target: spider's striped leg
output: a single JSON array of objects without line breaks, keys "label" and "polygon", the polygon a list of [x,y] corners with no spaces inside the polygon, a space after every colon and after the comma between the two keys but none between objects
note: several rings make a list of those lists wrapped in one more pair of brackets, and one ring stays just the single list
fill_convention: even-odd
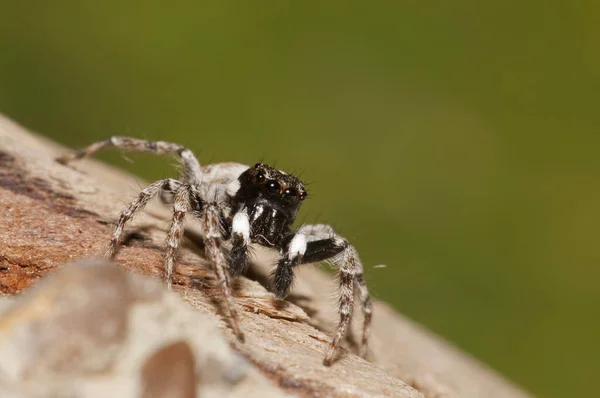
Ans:
[{"label": "spider's striped leg", "polygon": [[171,289],[173,270],[176,256],[184,229],[184,221],[186,214],[191,208],[191,204],[193,193],[189,185],[181,185],[174,191],[173,198],[173,217],[169,229],[167,237],[167,245],[164,257],[164,266],[165,278],[168,289]]},{"label": "spider's striped leg", "polygon": [[369,338],[372,320],[372,304],[366,283],[364,279],[363,269],[361,264],[360,272],[355,275],[356,284],[354,288],[358,290],[364,317],[362,339],[359,355],[364,358],[367,354],[368,342],[368,338]]},{"label": "spider's striped leg", "polygon": [[194,185],[200,184],[202,179],[202,172],[198,161],[192,151],[178,144],[162,141],[151,141],[129,137],[114,136],[105,140],[94,143],[72,154],[67,154],[56,159],[59,163],[66,164],[74,160],[90,156],[99,151],[108,148],[112,148],[136,152],[147,152],[159,155],[168,154],[178,154],[183,164],[183,169],[181,177],[181,182]]}]

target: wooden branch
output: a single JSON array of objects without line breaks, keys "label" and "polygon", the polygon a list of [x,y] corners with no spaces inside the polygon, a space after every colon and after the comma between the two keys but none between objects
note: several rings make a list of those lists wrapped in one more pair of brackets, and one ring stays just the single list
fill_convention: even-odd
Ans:
[{"label": "wooden branch", "polygon": [[[180,342],[155,351],[147,350],[149,360],[131,367],[140,380],[160,380],[160,363],[191,364],[223,342],[230,351],[227,355],[245,358],[248,364],[241,380],[222,386],[202,373],[190,383],[206,387],[204,396],[284,396],[290,393],[305,396],[471,397],[525,397],[529,396],[480,363],[396,312],[383,302],[375,302],[373,329],[368,362],[356,356],[353,341],[346,342],[340,359],[330,368],[322,366],[322,358],[337,320],[334,298],[336,287],[330,276],[315,267],[305,267],[298,272],[298,281],[289,300],[280,303],[265,287],[273,254],[260,250],[247,278],[237,280],[234,292],[246,338],[246,344],[237,343],[220,311],[214,277],[202,255],[196,230],[191,224],[173,282],[175,293],[160,293],[160,297],[178,296],[190,305],[168,305],[156,297],[158,308],[170,308],[161,329],[171,330],[179,307],[185,313],[186,325],[196,325],[200,339],[187,332],[180,336],[192,349]],[[132,232],[116,260],[132,273],[106,279],[93,273],[78,280],[79,267],[67,267],[58,274],[63,264],[101,254],[108,242],[113,222],[126,202],[130,201],[145,183],[129,174],[93,160],[84,160],[67,167],[52,160],[69,150],[32,133],[0,115],[0,288],[4,294],[13,295],[26,290],[39,279],[50,273],[55,278],[31,293],[2,306],[11,308],[0,321],[0,385],[13,383],[15,398],[24,379],[6,377],[8,357],[7,347],[20,347],[15,330],[26,330],[40,315],[49,329],[63,318],[51,317],[59,296],[46,296],[50,285],[62,292],[77,288],[70,281],[90,288],[77,291],[93,292],[94,280],[107,289],[133,273],[151,276],[158,281],[162,275],[162,249],[170,211],[158,203],[153,204],[127,229]],[[142,344],[144,325],[153,316],[130,318],[130,344]],[[160,387],[145,389],[145,396],[190,396],[190,391],[163,395],[147,391],[160,391]],[[140,287],[123,289],[123,302]],[[360,320],[356,318],[352,335],[360,337]],[[231,361],[218,359],[231,374]],[[99,311],[104,306],[90,305],[90,311]],[[200,368],[209,374],[214,366]],[[182,364],[178,376],[187,374]],[[159,340],[147,344],[156,348]],[[221,386],[216,391],[205,386]],[[110,383],[102,386],[112,392]]]}]

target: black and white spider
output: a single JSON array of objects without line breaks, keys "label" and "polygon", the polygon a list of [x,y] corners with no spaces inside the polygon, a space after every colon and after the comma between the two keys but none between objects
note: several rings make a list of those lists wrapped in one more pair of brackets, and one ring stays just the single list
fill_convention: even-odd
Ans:
[{"label": "black and white spider", "polygon": [[179,155],[183,168],[179,181],[170,178],[157,181],[144,188],[136,199],[122,211],[113,233],[106,255],[114,258],[122,237],[125,224],[154,197],[165,193],[173,207],[173,216],[168,233],[164,262],[166,283],[170,288],[176,253],[182,234],[185,215],[197,218],[200,222],[207,255],[222,283],[224,296],[232,327],[238,338],[243,342],[244,336],[238,325],[238,318],[231,292],[230,276],[243,274],[247,266],[249,252],[248,246],[253,243],[277,250],[281,257],[272,275],[275,291],[278,298],[286,298],[294,279],[294,267],[302,264],[327,261],[338,269],[340,288],[339,310],[340,318],[337,330],[324,359],[324,364],[330,366],[350,323],[356,292],[361,302],[364,318],[361,355],[365,355],[372,316],[372,308],[367,287],[363,275],[363,268],[355,248],[329,226],[324,224],[304,225],[294,231],[292,227],[301,204],[307,195],[304,185],[297,177],[261,163],[250,167],[235,163],[212,164],[202,168],[192,151],[178,144],[161,141],[156,142],[132,138],[115,136],[58,159],[62,164],[91,155],[105,147],[131,151]]}]

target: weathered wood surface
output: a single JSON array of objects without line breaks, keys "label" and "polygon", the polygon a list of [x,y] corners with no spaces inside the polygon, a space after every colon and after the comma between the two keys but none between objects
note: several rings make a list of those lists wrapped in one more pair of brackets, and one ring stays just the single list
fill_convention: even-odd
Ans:
[{"label": "weathered wood surface", "polygon": [[[298,280],[287,302],[277,301],[267,288],[267,277],[273,254],[259,250],[248,277],[237,279],[234,293],[246,338],[246,344],[237,343],[220,312],[214,280],[198,246],[193,223],[188,223],[189,228],[175,274],[174,289],[200,318],[216,324],[215,344],[224,339],[234,351],[248,359],[251,369],[242,384],[249,383],[249,388],[236,387],[230,391],[231,396],[251,396],[248,391],[269,390],[273,396],[292,394],[302,396],[474,397],[526,397],[530,396],[490,369],[396,312],[383,302],[374,303],[374,323],[367,361],[357,357],[352,342],[347,342],[339,360],[329,368],[322,366],[322,357],[337,321],[335,300],[336,286],[330,275],[315,267],[305,267],[298,272]],[[19,126],[0,115],[0,288],[3,293],[13,295],[24,291],[41,278],[68,262],[101,254],[110,238],[111,225],[124,205],[136,195],[144,184],[140,179],[94,160],[77,161],[68,167],[55,162],[54,158],[68,150]],[[132,233],[116,260],[127,269],[157,279],[161,277],[162,252],[169,211],[158,202],[150,205],[126,230]],[[360,311],[356,311],[352,336],[360,336]],[[207,348],[214,344],[208,335],[203,334]],[[6,332],[0,322],[0,338]]]}]

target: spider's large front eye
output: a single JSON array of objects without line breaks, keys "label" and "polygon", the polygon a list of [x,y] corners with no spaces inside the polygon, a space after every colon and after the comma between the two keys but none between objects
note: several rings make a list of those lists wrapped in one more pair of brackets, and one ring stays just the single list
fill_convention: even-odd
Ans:
[{"label": "spider's large front eye", "polygon": [[269,194],[274,195],[279,194],[280,192],[280,186],[278,182],[274,180],[269,180],[266,185],[266,189]]},{"label": "spider's large front eye", "polygon": [[294,188],[288,188],[284,190],[283,195],[282,197],[284,201],[288,203],[292,203],[296,200],[297,192]]},{"label": "spider's large front eye", "polygon": [[258,172],[255,177],[256,182],[259,184],[260,184],[264,183],[266,179],[263,173],[262,172]]}]

